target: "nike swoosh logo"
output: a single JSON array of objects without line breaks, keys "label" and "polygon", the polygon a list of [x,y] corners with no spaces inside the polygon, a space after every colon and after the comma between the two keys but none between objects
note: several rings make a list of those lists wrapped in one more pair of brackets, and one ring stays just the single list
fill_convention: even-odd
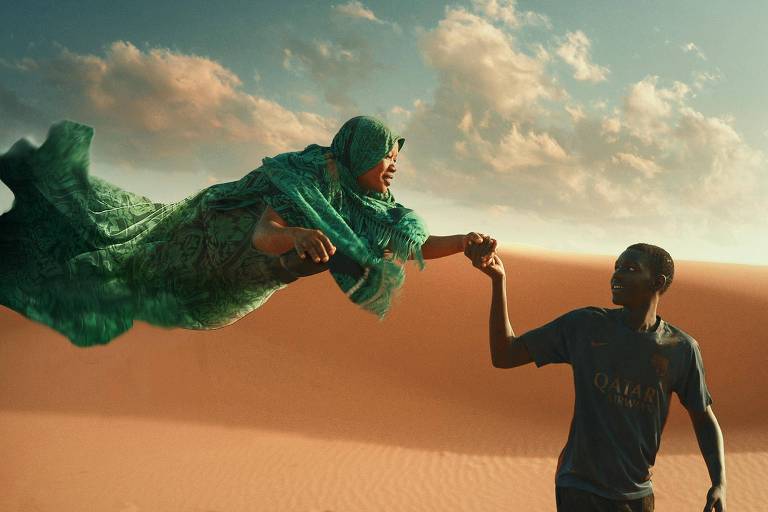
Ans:
[{"label": "nike swoosh logo", "polygon": [[610,344],[606,342],[602,342],[592,341],[591,344],[592,347],[600,347],[609,345]]}]

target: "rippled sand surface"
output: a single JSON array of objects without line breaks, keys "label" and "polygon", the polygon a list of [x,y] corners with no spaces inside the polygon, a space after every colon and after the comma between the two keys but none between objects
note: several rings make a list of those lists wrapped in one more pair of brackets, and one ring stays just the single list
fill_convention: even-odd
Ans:
[{"label": "rippled sand surface", "polygon": [[[159,329],[141,324],[106,347],[79,350],[55,333],[0,307],[0,510],[5,511],[419,511],[463,511],[554,510],[553,478],[557,456],[565,441],[572,408],[571,376],[567,365],[499,371],[489,365],[486,334],[490,286],[487,279],[458,256],[429,263],[425,273],[410,269],[404,291],[384,323],[352,308],[325,274],[305,279],[276,294],[266,306],[228,328],[210,332]],[[701,345],[715,410],[726,435],[730,509],[764,511],[768,493],[759,478],[768,473],[768,405],[763,388],[767,337],[762,322],[768,309],[768,268],[679,262],[674,285],[662,301],[661,315],[691,333]],[[572,256],[509,250],[505,252],[512,323],[520,333],[573,308],[588,305],[610,306],[608,284],[613,258]],[[687,418],[676,399],[654,472],[658,510],[700,510],[708,487],[708,477]]]}]

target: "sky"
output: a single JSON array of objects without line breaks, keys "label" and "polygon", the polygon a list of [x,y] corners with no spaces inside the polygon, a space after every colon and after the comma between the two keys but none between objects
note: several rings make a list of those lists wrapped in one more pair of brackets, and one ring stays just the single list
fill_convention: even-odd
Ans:
[{"label": "sky", "polygon": [[[433,234],[487,232],[504,244],[582,253],[617,254],[635,241],[664,246],[677,259],[768,265],[768,68],[766,64],[768,1],[554,1],[472,0],[450,3],[425,1],[275,2],[241,1],[123,1],[33,1],[4,3],[0,9],[0,154],[23,136],[40,145],[52,123],[68,118],[94,127],[90,173],[161,202],[173,202],[212,184],[234,180],[259,166],[262,158],[315,143],[327,146],[345,119],[362,114],[378,116],[406,138],[392,190],[398,201],[420,213]],[[0,212],[10,209],[14,195],[0,184]]]}]

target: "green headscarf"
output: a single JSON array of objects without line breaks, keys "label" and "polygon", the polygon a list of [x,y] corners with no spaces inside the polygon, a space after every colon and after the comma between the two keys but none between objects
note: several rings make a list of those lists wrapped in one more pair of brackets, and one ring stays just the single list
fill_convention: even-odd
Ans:
[{"label": "green headscarf", "polygon": [[[375,117],[361,116],[348,120],[335,136],[330,147],[309,146],[302,152],[285,153],[272,158],[264,158],[261,170],[281,192],[282,198],[266,199],[289,224],[322,230],[338,249],[331,261],[330,271],[337,283],[353,302],[383,318],[389,308],[392,297],[404,281],[403,262],[412,256],[424,268],[421,247],[428,237],[428,231],[422,220],[411,210],[396,202],[391,192],[379,193],[361,188],[355,180],[383,159],[397,143],[401,148],[405,141]],[[334,157],[337,176],[327,170],[328,157]],[[393,259],[384,258],[385,249],[392,250]]]},{"label": "green headscarf", "polygon": [[402,149],[405,139],[397,135],[380,121],[372,117],[364,116],[358,116],[347,121],[335,136],[331,144],[331,150],[336,158],[355,178],[360,176],[373,167],[391,151],[397,142],[398,150]]}]

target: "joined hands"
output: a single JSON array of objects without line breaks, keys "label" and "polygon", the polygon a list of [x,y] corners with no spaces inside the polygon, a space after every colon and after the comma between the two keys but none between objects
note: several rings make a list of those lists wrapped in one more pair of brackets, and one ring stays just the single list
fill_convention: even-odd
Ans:
[{"label": "joined hands", "polygon": [[471,261],[474,267],[478,269],[493,279],[500,279],[505,277],[505,270],[501,259],[496,252],[497,241],[488,235],[479,235],[480,241],[476,238],[467,241],[464,249],[464,253]]}]

